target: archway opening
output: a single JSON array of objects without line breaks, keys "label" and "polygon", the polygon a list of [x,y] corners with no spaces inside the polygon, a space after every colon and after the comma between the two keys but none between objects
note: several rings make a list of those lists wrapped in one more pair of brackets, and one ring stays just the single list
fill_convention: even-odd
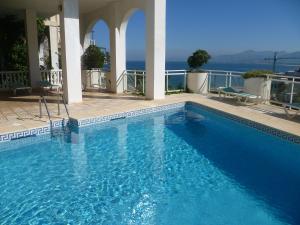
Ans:
[{"label": "archway opening", "polygon": [[91,30],[90,37],[90,44],[95,45],[100,48],[101,52],[103,52],[105,55],[104,68],[102,69],[109,70],[110,68],[110,33],[109,28],[107,24],[104,20],[101,20],[97,21]]},{"label": "archway opening", "polygon": [[135,9],[128,13],[128,16],[125,18],[121,28],[121,32],[125,31],[126,43],[126,55],[127,83],[127,91],[132,91],[140,93],[145,94],[146,79],[144,69],[145,71],[145,59],[146,43],[145,39],[146,35],[146,22],[145,15],[143,11],[138,9]]},{"label": "archway opening", "polygon": [[87,90],[96,88],[101,90],[105,90],[109,89],[109,85],[107,81],[108,72],[110,69],[110,35],[109,28],[106,22],[101,19],[96,22],[92,23],[88,28],[85,37],[83,46],[82,64],[83,72],[82,81],[84,90]]},{"label": "archway opening", "polygon": [[127,69],[134,70],[145,70],[145,58],[146,40],[145,42],[146,36],[146,21],[144,12],[141,10],[135,10],[130,16],[128,22],[126,32],[126,55],[127,63],[126,61]]}]

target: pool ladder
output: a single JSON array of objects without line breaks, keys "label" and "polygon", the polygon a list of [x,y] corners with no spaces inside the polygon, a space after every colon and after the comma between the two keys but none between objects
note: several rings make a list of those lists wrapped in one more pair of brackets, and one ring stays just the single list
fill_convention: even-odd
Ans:
[{"label": "pool ladder", "polygon": [[[51,119],[51,116],[48,105],[47,106],[47,101],[44,94],[42,92],[39,99],[39,107],[40,117],[41,119],[43,115],[42,110],[42,103],[44,104],[48,117],[48,118],[50,122],[50,128],[52,134],[53,127],[53,123]],[[66,104],[65,99],[63,94],[58,93],[57,96],[57,103],[58,111],[57,115],[59,115],[61,114],[60,107],[60,102],[62,101],[63,104],[68,117],[69,118],[70,118],[68,109]]]}]

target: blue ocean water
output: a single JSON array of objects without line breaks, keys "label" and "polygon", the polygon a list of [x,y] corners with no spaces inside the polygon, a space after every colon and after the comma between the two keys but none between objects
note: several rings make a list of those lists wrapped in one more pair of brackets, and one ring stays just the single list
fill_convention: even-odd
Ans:
[{"label": "blue ocean water", "polygon": [[[231,64],[213,63],[209,63],[203,67],[204,69],[211,70],[219,70],[232,71],[236,71],[245,72],[251,70],[272,70],[272,64]],[[188,69],[188,66],[186,62],[177,62],[167,61],[166,64],[166,69],[169,70],[181,70]],[[145,69],[145,62],[141,61],[128,61],[127,64],[127,68],[129,69],[136,70],[134,69],[143,70]],[[282,72],[293,71],[300,67],[294,66],[282,65],[278,65],[277,68],[277,72]]]},{"label": "blue ocean water", "polygon": [[199,107],[189,105],[185,108],[111,122],[105,124],[76,130],[51,138],[32,138],[23,144],[17,141],[11,145],[12,150],[0,152],[0,224],[90,224],[121,225],[125,224],[190,225],[261,225],[300,224],[300,146],[269,135],[233,121]]}]

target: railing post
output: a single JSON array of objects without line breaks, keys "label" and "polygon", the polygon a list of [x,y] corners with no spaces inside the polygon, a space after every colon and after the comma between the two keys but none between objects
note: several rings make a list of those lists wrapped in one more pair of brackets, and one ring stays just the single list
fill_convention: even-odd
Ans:
[{"label": "railing post", "polygon": [[225,87],[228,87],[228,72],[226,72],[225,79],[226,77],[225,82]]},{"label": "railing post", "polygon": [[123,86],[123,93],[125,93],[125,76],[127,76],[127,72],[126,69],[123,73],[123,76],[121,77]]},{"label": "railing post", "polygon": [[143,76],[143,88],[142,86],[143,90],[143,94],[145,94],[145,72],[141,73],[143,74],[142,78]]},{"label": "railing post", "polygon": [[188,71],[184,70],[184,92],[187,92],[187,72]]},{"label": "railing post", "polygon": [[137,74],[135,70],[134,72],[134,88],[136,92],[137,90]]},{"label": "railing post", "polygon": [[293,78],[292,83],[291,89],[290,100],[290,104],[293,104],[293,100],[294,90],[295,82],[295,78]]},{"label": "railing post", "polygon": [[40,96],[39,102],[39,106],[40,118],[42,118],[42,109],[41,102],[41,98]]},{"label": "railing post", "polygon": [[168,69],[165,74],[166,86],[166,91],[168,94],[168,84],[169,86],[168,81]]},{"label": "railing post", "polygon": [[232,72],[229,72],[229,87],[233,86],[232,85]]},{"label": "railing post", "polygon": [[212,72],[210,71],[208,71],[208,92],[211,92],[211,80]]},{"label": "railing post", "polygon": [[58,93],[57,98],[58,112],[58,117],[61,113],[60,112],[60,95],[58,92],[57,95]]}]

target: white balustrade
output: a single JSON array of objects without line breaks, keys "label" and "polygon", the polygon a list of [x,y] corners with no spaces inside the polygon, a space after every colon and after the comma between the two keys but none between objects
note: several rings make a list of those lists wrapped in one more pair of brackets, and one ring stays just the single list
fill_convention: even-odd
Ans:
[{"label": "white balustrade", "polygon": [[48,82],[52,85],[62,85],[63,83],[63,81],[62,70],[41,70],[41,81]]},{"label": "white balustrade", "polygon": [[[292,103],[295,101],[299,101],[300,95],[300,78],[298,77],[281,74],[266,75],[267,79],[272,81],[271,102],[278,102],[276,103],[285,102]],[[208,74],[208,86],[209,92],[216,92],[218,87],[233,87],[242,90],[244,86],[243,72],[235,71],[211,70],[205,70]],[[126,80],[126,82],[119,82],[123,87],[124,91],[145,94],[146,71],[142,70],[125,70],[121,79]],[[9,90],[16,86],[30,86],[30,84],[28,72],[16,71],[0,71],[0,90],[2,91]],[[94,69],[92,70],[86,70],[82,71],[82,82],[84,88],[95,88],[108,89],[108,73],[99,69]],[[165,78],[166,80],[166,93],[170,92],[187,91],[186,82],[188,71],[186,70],[166,70]],[[41,73],[41,81],[46,81],[53,85],[62,85],[63,83],[62,70],[43,70]]]}]

